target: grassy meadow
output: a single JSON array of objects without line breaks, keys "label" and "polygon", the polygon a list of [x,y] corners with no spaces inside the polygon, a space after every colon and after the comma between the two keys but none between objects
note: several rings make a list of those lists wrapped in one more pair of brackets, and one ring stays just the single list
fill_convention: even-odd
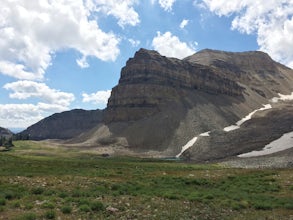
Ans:
[{"label": "grassy meadow", "polygon": [[42,144],[42,142],[24,141],[15,141],[15,147],[10,151],[0,152],[0,219],[30,220],[41,219],[158,219],[293,219],[293,174],[292,169],[262,170],[258,169],[241,169],[227,168],[216,165],[202,165],[171,161],[118,157],[104,158],[93,153],[83,153],[73,150],[63,149]]}]

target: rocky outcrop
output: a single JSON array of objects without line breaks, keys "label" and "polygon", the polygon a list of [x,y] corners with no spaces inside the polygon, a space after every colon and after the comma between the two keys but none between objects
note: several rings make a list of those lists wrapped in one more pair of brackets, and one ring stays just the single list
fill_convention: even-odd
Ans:
[{"label": "rocky outcrop", "polygon": [[8,129],[1,127],[0,128],[0,137],[2,137],[9,138],[13,136],[13,132],[12,132]]},{"label": "rocky outcrop", "polygon": [[105,117],[106,122],[124,121],[137,120],[154,114],[158,112],[162,106],[169,102],[180,100],[183,93],[200,91],[210,94],[223,94],[231,96],[242,96],[243,88],[233,80],[230,79],[220,72],[210,67],[178,59],[161,56],[158,52],[140,49],[135,56],[127,61],[126,66],[122,68],[121,77],[117,86],[113,88],[111,96],[109,100]]},{"label": "rocky outcrop", "polygon": [[95,110],[89,111],[78,109],[73,110],[54,114],[48,117],[29,127],[18,135],[19,136],[28,138],[33,140],[54,139],[67,139],[72,138],[94,127],[102,121],[102,117],[103,113],[101,110]]}]

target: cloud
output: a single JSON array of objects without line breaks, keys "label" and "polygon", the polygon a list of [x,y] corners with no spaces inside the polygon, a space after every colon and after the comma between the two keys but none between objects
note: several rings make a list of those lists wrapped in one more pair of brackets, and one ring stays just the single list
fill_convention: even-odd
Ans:
[{"label": "cloud", "polygon": [[0,125],[6,127],[14,127],[23,128],[27,127],[32,124],[37,122],[43,118],[53,113],[57,112],[61,112],[69,109],[70,104],[74,101],[75,98],[73,94],[63,92],[50,88],[43,83],[39,83],[31,81],[16,81],[18,82],[8,83],[3,86],[3,88],[12,91],[9,95],[10,98],[22,100],[31,99],[39,99],[40,101],[35,104],[0,104]]},{"label": "cloud", "polygon": [[186,57],[195,53],[195,50],[193,45],[189,45],[184,42],[181,42],[179,38],[177,36],[173,36],[172,33],[168,32],[164,33],[162,36],[160,32],[157,32],[157,36],[153,38],[152,44],[153,48],[159,52],[161,54],[170,57],[175,57],[181,59]]},{"label": "cloud", "polygon": [[181,23],[180,24],[180,28],[183,29],[188,25],[189,21],[190,20],[183,19]]},{"label": "cloud", "polygon": [[37,105],[29,104],[0,104],[0,123],[1,127],[12,128],[25,128],[37,122],[43,118],[43,117],[40,110]]},{"label": "cloud", "polygon": [[90,94],[84,93],[82,94],[83,98],[82,102],[89,102],[95,104],[102,104],[106,105],[111,94],[111,90],[106,90],[104,91],[97,91],[96,93],[92,93]]},{"label": "cloud", "polygon": [[10,98],[18,99],[22,100],[30,98],[38,98],[44,101],[47,103],[57,107],[58,105],[60,110],[65,109],[69,108],[68,107],[75,98],[73,94],[71,93],[62,92],[54,89],[49,88],[46,84],[42,83],[39,83],[31,81],[25,81],[19,81],[5,84],[2,88],[13,91],[9,95]]},{"label": "cloud", "polygon": [[20,64],[13,63],[8,61],[1,61],[0,59],[0,73],[2,73],[11,77],[13,77],[19,79],[27,79],[31,80],[36,79],[42,79],[43,75],[43,71],[42,71],[39,73],[33,73],[25,70],[26,68],[24,65]]},{"label": "cloud", "polygon": [[129,39],[128,40],[132,46],[132,47],[136,47],[140,45],[140,41],[139,40],[135,40],[131,38]]},{"label": "cloud", "polygon": [[236,0],[232,1],[218,0],[203,0],[207,9],[219,16],[230,16],[234,17],[231,26],[232,30],[237,30],[242,33],[251,34],[257,34],[257,42],[261,50],[270,54],[272,58],[290,66],[293,67],[293,16],[293,0],[283,0],[281,1],[269,0],[265,2],[258,0],[253,1],[249,0]]},{"label": "cloud", "polygon": [[133,5],[134,5],[138,2],[135,0],[126,0],[128,1],[122,0],[95,0],[96,6],[96,11],[100,11],[104,13],[104,14],[111,15],[118,19],[118,24],[122,27],[126,26],[124,25],[129,25],[134,26],[140,23],[139,17],[138,13],[134,10]]},{"label": "cloud", "polygon": [[77,59],[76,62],[78,65],[79,66],[82,68],[88,68],[89,66],[89,65],[87,61],[85,56],[84,55],[81,59]]},{"label": "cloud", "polygon": [[160,6],[161,7],[166,11],[170,11],[168,12],[172,11],[172,7],[176,0],[155,0],[151,0],[151,4],[153,4],[157,1],[158,1],[158,2]]},{"label": "cloud", "polygon": [[[118,23],[122,25],[130,24],[134,25],[138,22],[134,10],[130,7],[133,1],[114,5],[113,1],[104,4],[103,1],[81,0],[75,0],[45,1],[37,0],[33,2],[30,0],[16,1],[2,0],[0,3],[0,65],[0,71],[4,74],[18,79],[39,80],[43,79],[46,69],[51,65],[52,55],[57,51],[70,48],[79,51],[84,57],[91,56],[95,57],[104,61],[114,61],[119,54],[119,50],[118,46],[120,39],[111,32],[107,33],[101,30],[97,22],[92,15],[98,11],[112,15],[118,19]],[[122,6],[121,11],[118,11],[117,5]],[[130,13],[127,17],[127,13]]]}]

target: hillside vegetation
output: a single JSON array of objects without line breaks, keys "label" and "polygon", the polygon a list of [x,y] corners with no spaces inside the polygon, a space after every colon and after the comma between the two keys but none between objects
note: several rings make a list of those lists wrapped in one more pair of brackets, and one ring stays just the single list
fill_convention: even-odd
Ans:
[{"label": "hillside vegetation", "polygon": [[188,164],[177,161],[173,161],[116,157],[102,157],[91,152],[83,153],[62,148],[54,148],[41,142],[23,141],[17,141],[12,151],[0,153],[0,219],[124,219],[289,219],[293,217],[293,169],[266,170],[254,169],[235,169],[213,165]]}]

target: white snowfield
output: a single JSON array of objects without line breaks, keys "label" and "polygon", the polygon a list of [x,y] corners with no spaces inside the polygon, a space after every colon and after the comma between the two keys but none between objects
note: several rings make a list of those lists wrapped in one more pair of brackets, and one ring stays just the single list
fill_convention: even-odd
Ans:
[{"label": "white snowfield", "polygon": [[285,95],[278,93],[279,97],[275,97],[271,99],[271,102],[276,103],[281,100],[282,101],[288,101],[293,100],[293,91],[291,94],[287,95]]},{"label": "white snowfield", "polygon": [[284,134],[282,137],[276,140],[265,146],[262,150],[258,151],[253,151],[246,153],[238,155],[238,157],[244,158],[249,157],[254,157],[266,155],[274,153],[288,149],[293,147],[293,132],[291,132]]},{"label": "white snowfield", "polygon": [[[190,140],[183,146],[182,147],[181,152],[175,156],[177,157],[175,158],[179,158],[182,154],[185,151],[194,145],[198,138],[198,136],[196,136],[194,137]],[[202,133],[199,136],[205,137],[210,136],[210,134],[209,136],[210,131]]]},{"label": "white snowfield", "polygon": [[210,136],[210,131],[200,134],[200,136],[206,136],[204,137],[209,136]]},{"label": "white snowfield", "polygon": [[251,119],[254,114],[259,111],[263,111],[269,109],[273,108],[272,107],[271,104],[262,105],[265,106],[254,111],[250,113],[246,116],[237,122],[236,123],[235,125],[232,125],[224,128],[223,130],[227,132],[234,130],[239,129],[242,124],[247,121]]},{"label": "white snowfield", "polygon": [[178,158],[182,155],[182,153],[192,146],[193,146],[196,141],[197,141],[198,137],[196,136],[194,137],[185,144],[182,148],[180,153],[175,156]]}]

